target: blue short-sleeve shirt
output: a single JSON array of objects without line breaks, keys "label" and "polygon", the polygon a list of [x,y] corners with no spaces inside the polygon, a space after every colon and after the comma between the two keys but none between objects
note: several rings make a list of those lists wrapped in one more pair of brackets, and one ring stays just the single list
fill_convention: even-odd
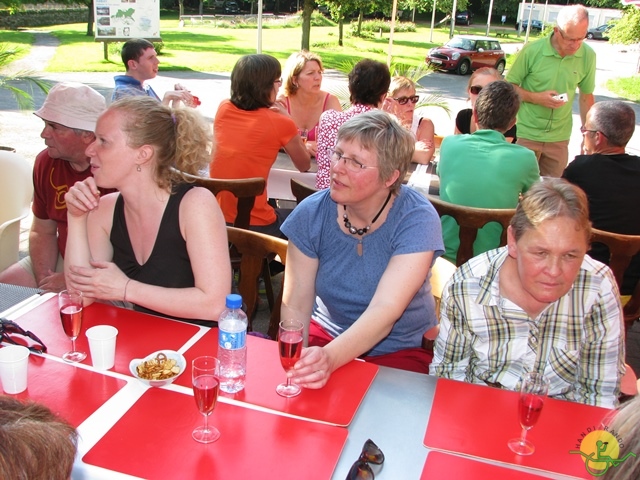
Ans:
[{"label": "blue short-sleeve shirt", "polygon": [[[297,206],[280,228],[288,238],[304,254],[319,261],[316,282],[316,298],[311,318],[335,338],[353,324],[367,308],[377,288],[379,282],[392,256],[429,251],[435,251],[433,261],[444,251],[440,222],[437,212],[423,195],[403,185],[384,223],[378,229],[362,237],[342,232],[338,223],[338,205],[331,199],[329,189],[316,193]],[[421,347],[423,333],[438,323],[428,276],[388,335],[366,355],[381,355],[408,348]],[[357,254],[357,244],[362,241],[362,257]]]}]

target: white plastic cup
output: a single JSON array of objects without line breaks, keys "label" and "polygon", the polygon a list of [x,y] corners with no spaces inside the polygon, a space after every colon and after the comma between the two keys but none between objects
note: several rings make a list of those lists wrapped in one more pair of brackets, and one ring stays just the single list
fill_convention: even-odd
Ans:
[{"label": "white plastic cup", "polygon": [[5,346],[0,349],[0,382],[5,393],[10,394],[17,394],[27,390],[28,365],[29,356],[30,352],[28,348],[23,346]]},{"label": "white plastic cup", "polygon": [[116,339],[118,331],[115,327],[107,325],[100,325],[89,328],[85,333],[88,339],[93,366],[97,369],[102,370],[106,370],[112,368],[115,362],[115,355]]}]

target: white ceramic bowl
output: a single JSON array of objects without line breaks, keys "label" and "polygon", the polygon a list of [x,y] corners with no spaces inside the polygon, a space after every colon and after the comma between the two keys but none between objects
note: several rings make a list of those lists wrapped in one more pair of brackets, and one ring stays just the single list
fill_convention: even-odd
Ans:
[{"label": "white ceramic bowl", "polygon": [[[149,386],[154,387],[159,387],[170,384],[185,371],[187,363],[183,355],[175,351],[169,350],[161,350],[150,354],[142,359],[133,359],[129,365],[131,374],[139,380]],[[142,378],[138,375],[137,366],[141,363],[155,358],[160,353],[164,353],[168,359],[176,359],[177,365],[180,369],[179,373],[169,378],[161,380],[150,380]]]}]

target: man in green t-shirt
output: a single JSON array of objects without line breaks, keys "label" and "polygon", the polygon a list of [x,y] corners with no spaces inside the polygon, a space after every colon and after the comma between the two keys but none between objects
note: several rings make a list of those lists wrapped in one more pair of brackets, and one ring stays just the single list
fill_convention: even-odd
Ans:
[{"label": "man in green t-shirt", "polygon": [[588,111],[594,103],[595,74],[596,60],[595,53],[588,45],[582,44],[589,26],[588,11],[582,5],[573,5],[562,8],[557,17],[557,23],[551,35],[527,45],[522,49],[508,73],[506,79],[515,85],[522,100],[522,104],[517,117],[518,143],[535,151],[539,158],[540,172],[543,176],[561,176],[568,161],[568,146],[572,128],[572,107],[577,87],[579,91],[579,109],[583,125]]}]

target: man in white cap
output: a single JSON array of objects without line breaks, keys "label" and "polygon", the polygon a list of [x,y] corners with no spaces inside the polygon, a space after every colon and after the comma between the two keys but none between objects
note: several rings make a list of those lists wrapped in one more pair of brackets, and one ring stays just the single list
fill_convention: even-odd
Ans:
[{"label": "man in white cap", "polygon": [[41,108],[33,113],[45,122],[41,135],[47,147],[36,158],[33,171],[34,193],[32,208],[34,217],[29,236],[29,256],[14,264],[0,274],[0,282],[36,288],[56,292],[65,289],[63,262],[67,236],[67,211],[64,197],[70,187],[91,175],[90,160],[85,153],[86,148],[95,140],[94,132],[97,120],[106,107],[106,101],[102,95],[86,85],[68,82],[55,85],[50,91]]}]

